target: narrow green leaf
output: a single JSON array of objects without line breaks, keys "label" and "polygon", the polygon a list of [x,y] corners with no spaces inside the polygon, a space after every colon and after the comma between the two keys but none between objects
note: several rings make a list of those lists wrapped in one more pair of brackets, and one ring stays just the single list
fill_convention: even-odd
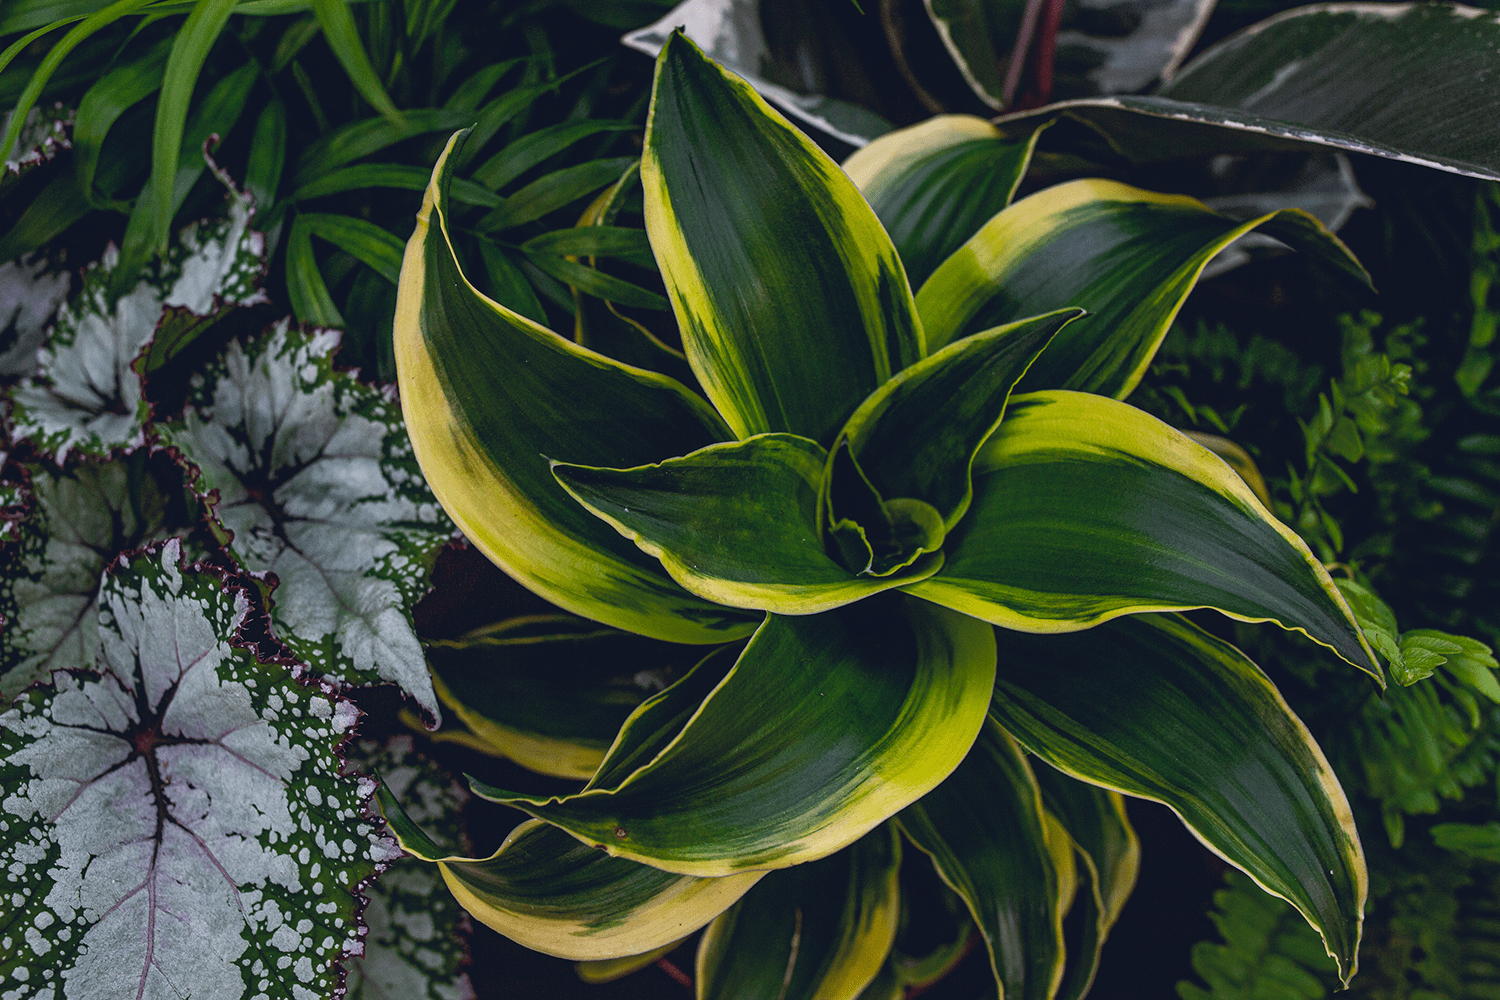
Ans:
[{"label": "narrow green leaf", "polygon": [[626,306],[665,311],[669,304],[660,295],[582,264],[559,257],[528,253],[528,258],[534,266],[582,292]]},{"label": "narrow green leaf", "polygon": [[548,321],[546,313],[522,270],[511,258],[508,252],[489,240],[478,239],[480,254],[488,280],[487,285],[490,298],[537,324],[545,326]]},{"label": "narrow green leaf", "polygon": [[827,455],[818,443],[789,434],[762,434],[742,441],[716,445],[653,465],[621,470],[554,463],[552,472],[573,497],[660,562],[672,578],[692,593],[720,604],[785,614],[811,614],[837,607],[933,573],[941,563],[941,556],[930,557],[901,578],[856,577],[826,553],[819,529],[819,494]]},{"label": "narrow green leaf", "polygon": [[346,215],[300,213],[296,221],[310,233],[329,241],[373,269],[393,284],[398,283],[405,246],[401,240],[382,228],[366,220]]},{"label": "narrow green leaf", "polygon": [[589,787],[579,794],[546,799],[515,795],[470,780],[476,793],[541,817],[608,853],[682,873],[719,876],[752,869],[787,867],[827,856],[847,846],[939,784],[964,758],[984,717],[975,707],[993,676],[993,630],[966,616],[897,595],[873,598],[817,616],[768,616],[730,671],[665,747],[638,767],[614,768],[611,759],[632,749],[628,726]]},{"label": "narrow green leaf", "polygon": [[1337,238],[1300,210],[1286,209],[1244,223],[1218,215],[1190,197],[1150,193],[1109,180],[1080,180],[1046,189],[1000,212],[943,263],[917,293],[918,306],[932,346],[1018,318],[1068,306],[1085,307],[1091,315],[1061,335],[1027,375],[1021,391],[1066,387],[1124,398],[1139,382],[1181,306],[1210,260],[1236,238],[1259,227],[1367,282],[1368,278]]},{"label": "narrow green leaf", "polygon": [[446,232],[446,183],[452,172],[455,136],[438,164],[404,260],[395,323],[395,350],[402,405],[416,454],[436,495],[470,541],[511,575],[563,609],[655,638],[686,642],[720,642],[749,633],[756,617],[710,603],[685,592],[651,559],[575,502],[553,478],[546,457],[585,464],[643,464],[687,453],[730,435],[704,400],[665,376],[626,367],[576,345],[481,295],[463,275]]},{"label": "narrow green leaf", "polygon": [[1059,877],[1048,847],[1040,792],[1032,771],[1015,742],[995,723],[988,720],[965,760],[943,784],[899,814],[900,827],[920,850],[929,855],[942,879],[964,898],[984,938],[1000,995],[1009,1000],[1051,1000],[1063,974],[1064,949]]},{"label": "narrow green leaf", "polygon": [[651,254],[650,244],[644,231],[632,228],[603,225],[587,225],[549,232],[529,239],[521,247],[526,253],[534,255],[569,256],[601,256],[618,258],[654,268],[654,258]]},{"label": "narrow green leaf", "polygon": [[472,112],[440,109],[410,109],[403,111],[399,121],[376,116],[343,126],[324,136],[306,149],[299,160],[293,180],[294,189],[299,189],[320,177],[358,159],[371,155],[399,142],[433,132],[451,131],[469,125],[474,119]]},{"label": "narrow green leaf", "polygon": [[500,232],[535,220],[575,202],[616,181],[624,169],[634,162],[631,157],[594,160],[554,171],[525,186],[504,200],[500,206],[481,218],[475,228],[482,233]]},{"label": "narrow green leaf", "polygon": [[576,292],[575,341],[626,364],[662,373],[676,379],[691,388],[698,384],[681,352],[663,342],[638,322],[620,313],[611,302]]},{"label": "narrow green leaf", "polygon": [[566,121],[533,131],[505,145],[501,150],[471,173],[473,181],[497,191],[529,170],[584,139],[606,132],[632,131],[636,126],[628,122],[605,120]]},{"label": "narrow green leaf", "polygon": [[372,108],[390,118],[398,118],[399,112],[386,93],[361,41],[348,0],[311,0],[313,9],[329,46],[359,93]]},{"label": "narrow green leaf", "polygon": [[175,200],[174,189],[190,101],[204,62],[239,0],[199,0],[176,35],[164,74],[153,131],[151,186],[155,211],[153,244],[164,250],[170,233]]},{"label": "narrow green leaf", "polygon": [[811,1000],[858,996],[881,970],[895,938],[900,909],[897,887],[902,845],[894,826],[887,823],[831,857],[768,874],[763,881],[710,924],[699,944],[696,964],[697,1000]]},{"label": "narrow green leaf", "polygon": [[1008,140],[986,120],[967,115],[940,115],[913,126],[880,136],[850,156],[842,166],[868,200],[896,246],[913,287],[919,287],[941,263],[1010,202],[1030,162],[1041,127],[1022,139]]},{"label": "narrow green leaf", "polygon": [[456,89],[455,89],[443,106],[450,110],[472,110],[478,108],[501,78],[512,69],[527,62],[525,58],[516,58],[488,65],[475,72]]},{"label": "narrow green leaf", "polygon": [[974,505],[945,543],[946,565],[931,579],[908,586],[910,592],[1006,627],[1038,632],[1071,632],[1129,613],[1210,607],[1243,621],[1271,621],[1306,634],[1383,683],[1381,672],[1343,597],[1302,540],[1267,511],[1234,472],[1212,453],[1149,415],[1106,397],[1053,390],[1013,398],[1006,418],[976,460]]},{"label": "narrow green leaf", "polygon": [[441,849],[405,815],[395,797],[383,785],[377,794],[381,810],[404,851],[438,866],[449,889],[470,914],[496,931],[533,950],[571,960],[593,960],[634,955],[671,942],[707,923],[752,888],[764,873],[750,872],[714,879],[677,875],[595,851],[562,831],[533,820],[516,827],[492,856],[483,859],[456,857]]},{"label": "narrow green leaf", "polygon": [[[385,163],[367,163],[351,165],[321,176],[298,188],[292,195],[293,200],[306,200],[354,190],[381,187],[418,191],[424,191],[430,179],[430,170],[408,165]],[[453,178],[451,194],[456,202],[492,207],[498,206],[502,200],[499,196],[472,182]]]},{"label": "narrow green leaf", "polygon": [[101,198],[94,190],[94,177],[105,138],[115,123],[126,110],[156,91],[160,87],[170,45],[169,40],[163,39],[152,46],[136,59],[113,68],[88,89],[79,105],[73,128],[74,167],[80,190],[84,191],[93,207],[100,208],[112,207],[109,199]]},{"label": "narrow green leaf", "polygon": [[71,171],[53,178],[27,205],[8,232],[0,237],[0,260],[8,261],[33,251],[55,238],[93,209],[83,191],[78,188],[76,175]]},{"label": "narrow green leaf", "polygon": [[725,73],[679,33],[670,36],[659,57],[641,170],[647,229],[682,331],[685,352],[706,393],[740,438],[763,432],[790,432],[829,445],[843,422],[874,389],[925,354],[919,324],[901,261],[874,213],[844,172],[742,81]]},{"label": "narrow green leaf", "polygon": [[285,163],[287,135],[286,108],[279,99],[273,99],[265,106],[257,120],[245,176],[246,191],[252,196],[261,212],[268,212],[275,201]]},{"label": "narrow green leaf", "polygon": [[465,170],[474,158],[478,156],[502,127],[528,110],[543,95],[555,91],[565,83],[581,74],[595,70],[603,60],[597,60],[545,83],[519,87],[511,90],[480,108],[477,114],[470,113],[469,122],[472,126],[469,141],[457,155],[455,170]]},{"label": "narrow green leaf", "polygon": [[343,327],[343,318],[334,303],[316,262],[311,242],[311,230],[299,214],[293,220],[288,232],[285,253],[286,284],[293,311],[299,322],[307,325],[338,328]]},{"label": "narrow green leaf", "polygon": [[1364,860],[1348,802],[1321,750],[1266,677],[1241,652],[1175,616],[1146,615],[1116,620],[1086,632],[1062,636],[998,632],[1002,652],[992,711],[995,719],[1041,759],[1080,779],[1169,805],[1210,849],[1251,876],[1262,888],[1291,902],[1321,934],[1346,983],[1354,973],[1368,882]]}]

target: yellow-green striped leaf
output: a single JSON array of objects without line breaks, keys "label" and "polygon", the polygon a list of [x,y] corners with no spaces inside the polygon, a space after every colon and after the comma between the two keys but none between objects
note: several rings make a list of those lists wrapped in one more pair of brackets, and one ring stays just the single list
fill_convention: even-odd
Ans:
[{"label": "yellow-green striped leaf", "polygon": [[766,432],[792,432],[827,445],[858,403],[893,374],[923,356],[920,329],[901,260],[869,205],[839,167],[738,78],[725,73],[679,33],[672,34],[660,53],[641,169],[646,227],[680,325],[687,357],[707,394],[739,438]]},{"label": "yellow-green striped leaf", "polygon": [[686,642],[718,642],[750,632],[755,618],[690,595],[670,579],[656,563],[575,502],[552,477],[547,458],[602,465],[635,465],[681,455],[730,436],[728,430],[702,399],[666,376],[624,366],[575,344],[483,296],[464,278],[445,229],[446,191],[456,136],[438,163],[403,262],[394,327],[395,357],[406,425],[427,482],[457,525],[480,550],[524,585],[568,611],[657,638]]},{"label": "yellow-green striped leaf", "polygon": [[1072,632],[1128,613],[1211,607],[1242,621],[1271,621],[1306,634],[1383,683],[1383,675],[1344,598],[1302,540],[1266,510],[1240,478],[1211,452],[1144,412],[1105,397],[1058,390],[1013,397],[1005,420],[975,462],[975,497],[969,512],[944,542],[945,564],[936,575],[905,590],[1010,629],[1034,632]]},{"label": "yellow-green striped leaf", "polygon": [[675,646],[562,614],[515,618],[477,629],[456,640],[429,642],[426,656],[438,695],[489,753],[500,754],[530,769],[551,776],[587,780],[599,766],[624,722],[638,705],[673,682],[699,658],[702,648]]},{"label": "yellow-green striped leaf", "polygon": [[1089,310],[1090,317],[1071,326],[1029,372],[1021,391],[1056,388],[1078,389],[1124,398],[1140,380],[1183,302],[1214,255],[1240,236],[1257,228],[1366,282],[1368,276],[1340,242],[1309,214],[1289,208],[1242,223],[1215,213],[1193,198],[1145,191],[1112,181],[1093,179],[1061,184],[1033,195],[1000,212],[942,264],[922,286],[916,299],[931,350],[955,338],[1019,318],[1073,305]]},{"label": "yellow-green striped leaf", "polygon": [[1041,759],[1082,780],[1169,805],[1210,849],[1295,906],[1321,934],[1346,983],[1355,970],[1367,885],[1364,861],[1349,804],[1321,750],[1267,678],[1241,652],[1176,616],[1147,615],[1118,620],[1089,631],[1060,637],[998,632],[1001,659],[992,711],[994,718]]},{"label": "yellow-green striped leaf", "polygon": [[819,530],[819,496],[827,452],[816,442],[790,434],[772,433],[710,447],[653,465],[624,470],[553,464],[554,476],[580,503],[661,562],[668,574],[688,591],[720,604],[785,614],[809,614],[832,609],[934,572],[941,562],[940,555],[924,560],[900,577],[859,577],[827,555]]},{"label": "yellow-green striped leaf", "polygon": [[942,263],[993,216],[1009,204],[1029,164],[1041,126],[1024,138],[1007,139],[985,119],[970,115],[939,115],[913,126],[879,136],[849,157],[842,166],[870,203],[897,248],[911,283],[918,288]]},{"label": "yellow-green striped leaf", "polygon": [[595,851],[562,831],[532,819],[515,828],[492,856],[482,859],[449,855],[405,815],[395,798],[383,785],[378,792],[380,808],[402,848],[409,854],[437,864],[451,893],[474,918],[528,948],[561,958],[582,961],[624,957],[645,952],[677,940],[709,922],[753,887],[764,873],[752,871],[714,880],[674,874]]},{"label": "yellow-green striped leaf", "polygon": [[898,877],[901,855],[900,838],[892,824],[885,824],[831,857],[768,874],[764,880],[711,923],[701,939],[696,960],[696,995],[699,1000],[842,1000],[858,996],[880,971],[894,942],[900,910]]},{"label": "yellow-green striped leaf", "polygon": [[[602,851],[686,874],[720,876],[746,870],[787,867],[827,856],[847,846],[939,784],[961,762],[979,729],[993,671],[993,631],[976,620],[899,595],[880,596],[812,617],[769,616],[734,665],[701,703],[674,704],[674,688],[643,705],[625,729],[590,786],[577,795],[537,799],[470,782],[476,793],[554,823]],[[712,673],[712,657],[679,684],[685,691]],[[688,715],[679,732],[671,722]]]},{"label": "yellow-green striped leaf", "polygon": [[1066,901],[1062,899],[1059,875],[1048,846],[1044,812],[1036,779],[1014,740],[992,720],[985,725],[965,761],[941,786],[901,813],[898,822],[915,845],[931,857],[940,877],[965,900],[985,940],[1000,996],[1010,1000],[1050,1000],[1062,978],[1064,955],[1062,918]]}]

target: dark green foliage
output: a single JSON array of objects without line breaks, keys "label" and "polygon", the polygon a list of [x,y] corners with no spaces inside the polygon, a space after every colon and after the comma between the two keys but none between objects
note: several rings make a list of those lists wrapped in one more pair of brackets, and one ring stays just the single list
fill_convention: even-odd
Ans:
[{"label": "dark green foliage", "polygon": [[1226,943],[1199,942],[1192,950],[1192,965],[1208,989],[1184,981],[1176,988],[1182,1000],[1321,1000],[1328,995],[1328,981],[1336,981],[1334,962],[1327,956],[1317,935],[1287,902],[1264,892],[1242,873],[1230,871],[1226,888],[1214,893],[1215,910],[1210,916]]}]

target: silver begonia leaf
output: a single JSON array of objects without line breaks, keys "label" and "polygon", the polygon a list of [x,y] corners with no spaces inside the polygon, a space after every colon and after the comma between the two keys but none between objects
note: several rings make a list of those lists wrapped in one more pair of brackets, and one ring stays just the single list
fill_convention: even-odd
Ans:
[{"label": "silver begonia leaf", "polygon": [[46,328],[70,289],[70,274],[49,271],[47,259],[39,253],[27,258],[0,264],[0,377],[26,377],[37,373],[38,349],[43,341]]},{"label": "silver begonia leaf", "polygon": [[144,444],[144,424],[150,413],[142,398],[140,377],[131,366],[153,337],[167,307],[180,307],[205,316],[227,305],[243,305],[261,301],[264,295],[257,286],[264,269],[264,236],[248,227],[254,207],[246,197],[234,194],[227,218],[198,222],[184,229],[165,257],[151,262],[136,285],[111,304],[107,292],[120,255],[114,246],[107,248],[101,260],[86,270],[79,296],[59,309],[55,326],[40,350],[37,377],[19,384],[13,395],[14,437],[27,439],[62,464],[72,452],[100,457]]},{"label": "silver begonia leaf", "polygon": [[100,655],[98,674],[56,673],[51,685],[30,688],[0,718],[0,996],[8,1000],[283,1000],[315,1000],[336,995],[341,958],[360,949],[359,888],[394,851],[362,813],[373,781],[340,774],[339,746],[359,714],[352,704],[298,678],[301,668],[261,662],[242,643],[260,615],[246,589],[185,566],[176,540],[115,568],[102,588],[99,617]]},{"label": "silver begonia leaf", "polygon": [[205,496],[216,490],[215,517],[234,535],[229,547],[240,563],[255,573],[274,573],[279,580],[271,613],[277,635],[300,658],[331,679],[357,684],[395,682],[435,720],[440,712],[409,609],[425,591],[432,562],[455,531],[421,476],[395,398],[333,368],[331,356],[340,338],[335,331],[297,332],[283,321],[248,345],[232,341],[220,361],[194,378],[183,419],[158,428],[163,440],[199,469],[197,488]]},{"label": "silver begonia leaf", "polygon": [[[463,967],[468,955],[461,935],[469,930],[469,919],[445,885],[436,867],[415,858],[402,856],[369,887],[364,919],[368,927],[363,955],[349,960],[346,1000],[474,1000],[476,995]],[[348,756],[361,770],[375,773],[398,796],[411,816],[442,845],[461,855],[471,853],[462,835],[461,809],[470,796],[466,788],[414,751],[412,737],[400,734],[381,745],[372,740],[358,740]]]},{"label": "silver begonia leaf", "polygon": [[[72,148],[68,130],[72,123],[74,113],[59,102],[47,107],[35,106],[29,110],[25,124],[13,147],[4,153],[0,178],[8,179],[51,159],[61,152]],[[7,132],[13,111],[0,116],[0,133]]]}]

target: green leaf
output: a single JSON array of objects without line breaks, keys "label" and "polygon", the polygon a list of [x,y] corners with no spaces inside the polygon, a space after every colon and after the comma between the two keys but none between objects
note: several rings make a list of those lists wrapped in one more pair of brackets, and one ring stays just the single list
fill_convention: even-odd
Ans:
[{"label": "green leaf", "polygon": [[308,147],[299,159],[293,182],[294,189],[299,189],[338,168],[402,141],[430,133],[450,131],[470,125],[474,118],[473,112],[428,108],[404,110],[399,120],[375,117],[352,123],[335,130]]},{"label": "green leaf", "polygon": [[0,719],[0,782],[6,790],[6,828],[0,831],[0,860],[29,889],[7,896],[7,932],[29,939],[0,953],[0,975],[16,995],[46,996],[81,983],[98,996],[241,996],[250,984],[273,1000],[333,994],[343,982],[341,959],[361,946],[360,887],[395,850],[361,813],[374,783],[342,773],[341,745],[359,714],[353,704],[300,680],[292,665],[260,662],[247,647],[265,619],[253,597],[239,584],[184,567],[176,540],[117,565],[102,585],[99,610],[100,657],[95,672],[55,674],[51,685],[29,689]]},{"label": "green leaf", "polygon": [[680,458],[631,469],[608,469],[553,463],[553,474],[576,500],[660,562],[674,580],[691,592],[716,603],[783,614],[810,614],[835,608],[934,572],[942,557],[928,558],[903,577],[877,578],[855,576],[827,554],[819,531],[819,495],[827,453],[815,442],[789,434],[760,434],[742,441],[711,446]]},{"label": "green leaf", "polygon": [[38,249],[60,235],[92,210],[85,193],[78,187],[76,175],[70,171],[53,178],[27,205],[11,228],[0,239],[0,260],[9,261],[17,259]]},{"label": "green leaf", "polygon": [[1139,382],[1181,306],[1208,262],[1222,249],[1247,232],[1261,228],[1367,282],[1368,277],[1337,239],[1308,214],[1289,208],[1244,223],[1220,216],[1190,197],[1150,193],[1112,181],[1094,179],[1058,185],[1028,197],[996,215],[935,271],[916,297],[931,350],[958,337],[1023,317],[1071,306],[1087,308],[1091,316],[1073,325],[1029,371],[1022,391],[1057,388],[1076,389],[1124,398]]},{"label": "green leaf", "polygon": [[[213,516],[233,536],[228,551],[249,570],[278,576],[271,616],[278,637],[301,660],[329,678],[356,684],[396,683],[435,719],[437,704],[409,611],[426,590],[431,563],[452,535],[452,527],[422,480],[395,400],[332,366],[339,335],[335,331],[297,332],[285,320],[251,342],[231,341],[222,357],[194,379],[181,420],[158,426],[159,437],[196,468],[194,487],[206,501],[216,496]],[[280,404],[268,412],[269,399]]]},{"label": "green leaf", "polygon": [[1062,114],[1086,122],[1105,135],[1112,147],[1138,163],[1215,154],[1329,147],[1397,159],[1482,178],[1500,178],[1500,152],[1490,139],[1500,97],[1491,74],[1495,46],[1500,40],[1500,15],[1456,4],[1381,4],[1375,5],[1319,5],[1283,12],[1231,37],[1198,56],[1155,96],[1124,95],[1069,101],[1000,119],[996,124],[1010,136],[1026,135],[1038,121]]},{"label": "green leaf", "polygon": [[[559,777],[587,780],[595,773],[623,724],[638,705],[670,684],[685,669],[683,648],[567,616],[554,615],[512,619],[470,632],[457,640],[428,643],[427,658],[438,694],[488,752],[501,754],[532,770]],[[696,660],[702,647],[685,647]]]},{"label": "green leaf", "polygon": [[1430,830],[1435,844],[1445,849],[1491,862],[1500,862],[1500,823],[1492,822],[1482,825],[1474,824],[1446,823],[1434,825]]},{"label": "green leaf", "polygon": [[756,887],[711,923],[700,941],[696,966],[698,1000],[806,1000],[858,996],[882,968],[895,937],[900,909],[897,887],[902,845],[894,827],[887,823],[831,857],[768,874]]},{"label": "green leaf", "polygon": [[849,157],[842,166],[867,199],[895,244],[912,285],[918,287],[959,247],[1010,202],[1030,162],[1040,127],[1027,138],[1007,142],[988,121],[969,115],[940,115],[913,126],[880,136]]},{"label": "green leaf", "polygon": [[978,449],[1000,423],[1013,386],[1053,338],[1083,312],[1075,308],[1013,323],[954,343],[896,375],[861,404],[840,433],[861,473],[882,498],[917,498],[935,507],[950,531],[967,510],[972,496],[971,468]]},{"label": "green leaf", "polygon": [[311,234],[327,240],[367,265],[393,284],[399,281],[404,245],[401,240],[376,224],[357,217],[334,214],[300,213],[295,221]]},{"label": "green leaf", "polygon": [[[306,200],[354,190],[381,187],[418,191],[424,191],[429,183],[431,172],[420,167],[387,163],[369,163],[352,165],[321,176],[299,188],[292,195],[293,200]],[[500,205],[501,197],[472,182],[456,178],[452,182],[452,197],[459,202],[487,207]]]},{"label": "green leaf", "polygon": [[528,253],[528,258],[533,265],[582,292],[626,306],[665,311],[669,304],[660,295],[582,264],[558,257]]},{"label": "green leaf", "polygon": [[1241,652],[1175,616],[1148,615],[1115,620],[1089,631],[1062,636],[997,633],[1002,649],[992,714],[1014,737],[1048,763],[1080,779],[1169,805],[1210,849],[1295,906],[1321,934],[1346,983],[1354,971],[1367,888],[1364,860],[1347,800],[1321,750],[1266,677]]},{"label": "green leaf", "polygon": [[432,489],[469,540],[510,574],[563,609],[656,638],[687,642],[718,642],[742,636],[754,628],[753,618],[687,594],[650,558],[576,503],[553,478],[546,457],[585,464],[634,465],[683,454],[731,436],[710,406],[679,383],[660,375],[626,367],[574,344],[481,295],[462,275],[447,233],[445,184],[451,173],[456,137],[437,166],[403,266],[395,324],[395,349],[402,404],[414,448]]},{"label": "green leaf", "polygon": [[478,220],[475,227],[479,233],[496,233],[531,222],[573,203],[615,182],[623,171],[635,161],[629,157],[617,157],[590,161],[554,171],[530,183],[503,200],[499,206]]},{"label": "green leaf", "polygon": [[189,104],[205,60],[239,0],[197,0],[190,14],[175,36],[164,74],[153,130],[151,186],[155,210],[153,228],[156,235],[154,241],[161,249],[165,248],[177,202],[174,192],[179,159]]},{"label": "green leaf", "polygon": [[311,0],[311,4],[328,45],[344,68],[355,88],[370,106],[387,117],[396,118],[400,114],[386,93],[361,41],[348,0]]},{"label": "green leaf", "polygon": [[510,253],[498,245],[486,239],[479,239],[478,244],[487,282],[488,292],[491,299],[539,325],[545,326],[548,321],[546,313],[525,274],[511,258]]},{"label": "green leaf", "polygon": [[647,228],[681,328],[686,355],[707,395],[740,438],[763,432],[790,432],[828,445],[847,417],[870,392],[923,355],[922,334],[899,257],[871,209],[845,173],[747,86],[709,61],[679,33],[669,39],[660,54],[641,170]]},{"label": "green leaf", "polygon": [[1040,791],[1030,766],[1013,740],[994,721],[988,721],[964,761],[945,782],[899,815],[901,828],[919,849],[930,856],[942,880],[963,897],[983,936],[1000,996],[1013,1000],[1047,1000],[1054,996],[1063,971],[1064,951],[1060,879],[1048,847]]},{"label": "green leaf", "polygon": [[529,132],[507,145],[471,173],[472,180],[492,190],[498,190],[539,164],[564,151],[579,141],[603,133],[635,130],[636,126],[628,122],[604,120],[565,121]]},{"label": "green leaf", "polygon": [[267,211],[275,202],[285,163],[287,139],[286,107],[279,99],[272,99],[262,110],[257,120],[245,176],[245,191],[254,198],[256,205]]},{"label": "green leaf", "polygon": [[974,505],[945,542],[945,566],[931,579],[907,586],[907,591],[1005,627],[1041,632],[1070,632],[1129,613],[1210,607],[1244,621],[1271,621],[1302,632],[1383,682],[1380,669],[1337,588],[1300,538],[1265,509],[1233,471],[1209,451],[1143,412],[1108,398],[1063,390],[1013,397],[1006,418],[976,460]]},{"label": "green leaf", "polygon": [[649,267],[655,267],[649,241],[644,231],[632,228],[603,225],[588,225],[553,231],[528,239],[521,248],[530,255],[612,257]]},{"label": "green leaf", "polygon": [[674,874],[596,851],[556,828],[532,819],[515,828],[492,856],[483,859],[454,856],[436,844],[406,816],[390,791],[382,786],[377,795],[382,812],[405,852],[437,864],[451,892],[472,916],[515,942],[550,955],[575,960],[593,960],[636,955],[676,940],[717,916],[759,881],[763,872],[746,872],[723,878],[703,878]]},{"label": "green leaf", "polygon": [[294,216],[286,238],[285,264],[287,291],[295,317],[303,324],[320,327],[341,328],[345,325],[343,317],[336,306],[318,267],[311,241],[311,231],[300,215]]},{"label": "green leaf", "polygon": [[74,167],[80,189],[86,193],[92,206],[98,208],[108,207],[109,201],[94,191],[94,178],[101,150],[111,128],[126,110],[156,91],[160,87],[170,45],[164,38],[136,59],[113,68],[89,88],[79,105],[73,128]]},{"label": "green leaf", "polygon": [[[993,671],[993,631],[973,619],[895,595],[870,599],[817,616],[768,616],[734,666],[701,703],[672,689],[643,705],[637,715],[690,716],[683,728],[647,739],[634,731],[658,728],[628,724],[588,788],[578,794],[544,799],[507,793],[470,780],[475,793],[527,811],[614,855],[689,874],[720,876],[753,869],[787,867],[827,856],[847,846],[939,784],[961,762],[983,720],[981,701]],[[703,665],[679,685],[689,692]]]}]

